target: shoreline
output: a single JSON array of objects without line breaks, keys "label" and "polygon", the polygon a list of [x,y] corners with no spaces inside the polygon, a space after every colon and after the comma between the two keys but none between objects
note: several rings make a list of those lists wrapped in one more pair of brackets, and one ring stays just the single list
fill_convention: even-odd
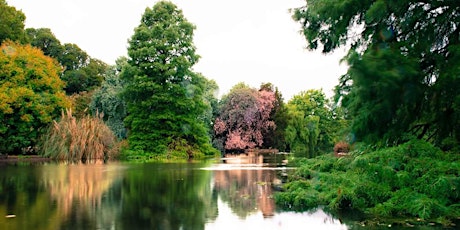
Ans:
[{"label": "shoreline", "polygon": [[32,163],[37,163],[50,162],[51,160],[50,158],[44,157],[37,155],[8,155],[8,156],[1,158],[0,159],[0,164],[11,163],[17,163],[21,162]]}]

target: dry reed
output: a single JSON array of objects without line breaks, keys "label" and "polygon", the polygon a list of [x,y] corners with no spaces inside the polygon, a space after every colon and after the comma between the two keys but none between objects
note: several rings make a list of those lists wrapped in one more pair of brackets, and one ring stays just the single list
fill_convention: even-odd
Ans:
[{"label": "dry reed", "polygon": [[45,134],[42,139],[42,145],[40,149],[41,154],[47,157],[60,160],[78,160],[101,159],[113,158],[117,153],[117,140],[115,136],[108,126],[102,120],[102,114],[97,113],[95,117],[92,117],[88,115],[79,119],[75,118],[72,114],[72,111],[69,109],[62,113],[61,118],[58,122],[54,121]]}]

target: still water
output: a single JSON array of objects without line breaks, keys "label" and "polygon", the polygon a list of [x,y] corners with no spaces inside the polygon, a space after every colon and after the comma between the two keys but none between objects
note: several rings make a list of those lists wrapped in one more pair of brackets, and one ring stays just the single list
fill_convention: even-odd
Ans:
[{"label": "still water", "polygon": [[85,164],[46,163],[38,165],[0,165],[0,229],[133,229],[234,229],[238,230],[249,229],[350,229],[339,220],[320,210],[301,213],[278,210],[273,199],[274,185],[279,184],[290,169],[284,166],[267,164],[262,162],[240,161],[231,159],[208,162],[188,163],[156,163],[134,164],[115,162],[106,163],[96,162]]}]

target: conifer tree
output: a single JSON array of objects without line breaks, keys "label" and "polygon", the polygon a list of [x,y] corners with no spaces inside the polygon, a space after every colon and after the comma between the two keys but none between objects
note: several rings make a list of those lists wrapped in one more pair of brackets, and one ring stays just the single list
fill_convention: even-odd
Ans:
[{"label": "conifer tree", "polygon": [[131,149],[160,154],[169,153],[173,151],[186,152],[190,158],[200,154],[214,154],[216,150],[211,147],[208,132],[202,118],[209,105],[204,99],[204,91],[206,79],[199,74],[192,71],[192,67],[200,57],[195,53],[196,49],[193,43],[193,37],[194,25],[187,21],[182,12],[172,2],[160,1],[151,8],[147,8],[142,17],[140,25],[136,28],[134,33],[129,42],[128,54],[129,58],[127,67],[121,75],[126,85],[123,95],[127,103],[128,116],[124,121],[129,131],[128,138]]}]

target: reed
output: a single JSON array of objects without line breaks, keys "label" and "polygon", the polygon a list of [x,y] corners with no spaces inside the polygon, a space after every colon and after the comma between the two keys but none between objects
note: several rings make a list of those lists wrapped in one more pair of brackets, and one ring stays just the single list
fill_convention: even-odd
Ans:
[{"label": "reed", "polygon": [[72,114],[72,111],[69,109],[62,113],[60,121],[53,121],[53,123],[42,138],[40,153],[44,156],[59,160],[79,160],[102,159],[114,158],[118,153],[117,140],[115,136],[108,126],[106,126],[102,119],[103,115],[98,113],[93,117],[87,115],[79,119],[75,118]]}]

